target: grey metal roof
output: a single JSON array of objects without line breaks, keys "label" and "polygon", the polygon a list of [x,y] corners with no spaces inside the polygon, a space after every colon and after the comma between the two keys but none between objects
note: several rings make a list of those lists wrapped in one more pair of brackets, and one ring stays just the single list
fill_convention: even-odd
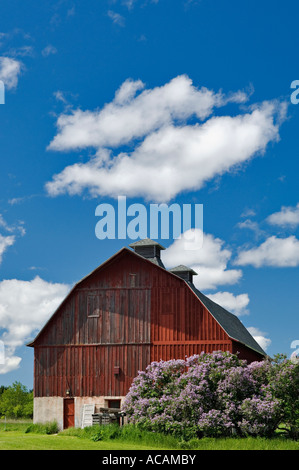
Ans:
[{"label": "grey metal roof", "polygon": [[160,257],[156,257],[152,258],[144,258],[147,259],[153,263],[165,269],[165,267]]},{"label": "grey metal roof", "polygon": [[169,271],[174,273],[181,272],[190,272],[194,275],[198,275],[197,274],[193,269],[188,267],[184,265],[179,265],[169,270]]},{"label": "grey metal roof", "polygon": [[[215,319],[224,330],[230,338],[235,340],[243,344],[266,357],[267,355],[255,340],[237,316],[231,313],[210,299],[197,289],[192,282],[182,279],[192,290],[198,298],[208,310]],[[177,275],[182,272],[190,272],[195,275],[198,275],[193,269],[184,265],[180,265],[176,267],[165,271]],[[130,247],[139,246],[145,246],[157,244],[161,247],[158,243],[148,239],[144,239],[131,244]],[[147,258],[148,260],[165,269],[161,259],[156,257],[157,258]]]},{"label": "grey metal roof", "polygon": [[155,241],[148,238],[144,238],[146,239],[139,240],[130,244],[129,245],[129,246],[135,248],[133,247],[140,246],[153,246],[155,245],[159,247],[160,249],[165,250],[165,246],[164,248],[162,245]]},{"label": "grey metal roof", "polygon": [[187,283],[192,290],[209,311],[215,319],[226,332],[230,338],[234,339],[242,343],[252,349],[265,356],[267,355],[260,346],[251,335],[242,323],[237,316],[229,312],[221,306],[216,303],[210,299],[202,293],[195,287],[193,283],[187,282]]},{"label": "grey metal roof", "polygon": [[[261,354],[267,357],[267,355],[236,316],[214,302],[199,291],[192,282],[186,281],[180,278],[184,282],[189,286],[194,293],[224,330],[228,335],[229,337],[238,341]],[[163,269],[171,275],[177,276],[174,272],[166,270],[160,258],[145,258],[137,253],[124,247],[112,256],[90,273],[75,284],[66,297],[48,321],[40,331],[34,340],[26,345],[33,347],[35,342],[52,318],[62,305],[70,296],[76,288],[78,286],[86,279],[94,273],[108,264],[111,260],[116,258],[121,252],[127,251],[141,258],[146,262],[150,261],[158,267]]]}]

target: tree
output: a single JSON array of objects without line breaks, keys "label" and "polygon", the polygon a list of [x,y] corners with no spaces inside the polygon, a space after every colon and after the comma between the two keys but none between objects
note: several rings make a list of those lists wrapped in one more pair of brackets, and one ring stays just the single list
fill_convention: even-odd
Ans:
[{"label": "tree", "polygon": [[2,394],[8,387],[1,385],[0,388],[0,397]]},{"label": "tree", "polygon": [[299,387],[299,364],[282,358],[280,361],[276,361],[275,368],[275,373],[273,374],[273,378],[270,383],[272,396],[279,400],[282,413],[282,421],[285,426],[285,429],[292,438],[297,439],[299,438],[299,397],[298,393]]},{"label": "tree", "polygon": [[23,385],[19,382],[14,382],[12,386],[7,387],[0,396],[0,414],[9,417],[17,418],[24,417],[28,418],[33,416],[33,393],[28,391],[27,387]]}]

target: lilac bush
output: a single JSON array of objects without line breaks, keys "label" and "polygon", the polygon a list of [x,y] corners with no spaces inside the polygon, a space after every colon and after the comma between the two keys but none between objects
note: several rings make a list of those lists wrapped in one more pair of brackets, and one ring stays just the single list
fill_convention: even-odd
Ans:
[{"label": "lilac bush", "polygon": [[187,439],[204,436],[254,435],[271,436],[282,419],[291,429],[298,429],[299,419],[298,399],[296,398],[297,413],[295,421],[291,423],[290,416],[294,415],[294,408],[285,401],[294,400],[298,375],[298,366],[291,367],[288,361],[275,362],[268,360],[249,364],[230,353],[221,351],[210,354],[203,353],[181,360],[160,361],[151,363],[145,371],[140,371],[134,380],[125,401],[124,408],[129,422],[154,432],[169,433]]},{"label": "lilac bush", "polygon": [[281,405],[279,400],[275,399],[270,395],[261,397],[255,396],[245,399],[240,406],[242,413],[242,419],[239,425],[243,434],[267,437],[271,437],[274,433],[281,419],[282,414],[281,411]]},{"label": "lilac bush", "polygon": [[282,422],[284,425],[285,429],[292,438],[299,439],[299,364],[295,364],[290,360],[286,360],[284,356],[280,356],[274,365],[272,373],[272,377],[269,381],[269,387],[273,398],[279,400],[282,412]]}]

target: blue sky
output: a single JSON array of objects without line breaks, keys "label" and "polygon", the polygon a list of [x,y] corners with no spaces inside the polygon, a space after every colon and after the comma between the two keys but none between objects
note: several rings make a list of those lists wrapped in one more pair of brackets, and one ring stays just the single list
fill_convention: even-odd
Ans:
[{"label": "blue sky", "polygon": [[16,380],[33,387],[33,350],[25,346],[36,334],[69,290],[71,286],[132,240],[99,240],[95,235],[95,208],[102,203],[115,204],[118,195],[126,195],[128,205],[137,202],[149,207],[150,203],[204,204],[204,244],[201,250],[185,252],[179,240],[159,240],[167,249],[162,256],[168,268],[178,264],[189,264],[199,273],[194,280],[202,291],[238,315],[270,355],[294,352],[290,344],[299,338],[298,303],[299,230],[298,155],[299,106],[291,102],[291,83],[299,78],[296,54],[298,44],[297,21],[299,6],[294,2],[195,0],[91,0],[29,1],[12,0],[0,4],[0,79],[5,83],[5,104],[0,106],[0,261],[0,338],[5,344],[5,364],[0,365],[0,384],[9,385]]}]

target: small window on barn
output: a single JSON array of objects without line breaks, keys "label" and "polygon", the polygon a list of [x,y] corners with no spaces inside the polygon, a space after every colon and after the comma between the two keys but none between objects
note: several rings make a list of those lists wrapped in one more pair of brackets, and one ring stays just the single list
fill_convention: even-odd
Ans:
[{"label": "small window on barn", "polygon": [[99,295],[97,295],[89,294],[87,297],[87,313],[88,317],[99,317],[101,312],[100,299]]},{"label": "small window on barn", "polygon": [[118,400],[112,399],[110,400],[106,400],[108,408],[120,409],[121,407],[121,400],[117,399]]},{"label": "small window on barn", "polygon": [[136,278],[137,274],[135,273],[129,273],[130,281],[130,287],[136,287]]}]

